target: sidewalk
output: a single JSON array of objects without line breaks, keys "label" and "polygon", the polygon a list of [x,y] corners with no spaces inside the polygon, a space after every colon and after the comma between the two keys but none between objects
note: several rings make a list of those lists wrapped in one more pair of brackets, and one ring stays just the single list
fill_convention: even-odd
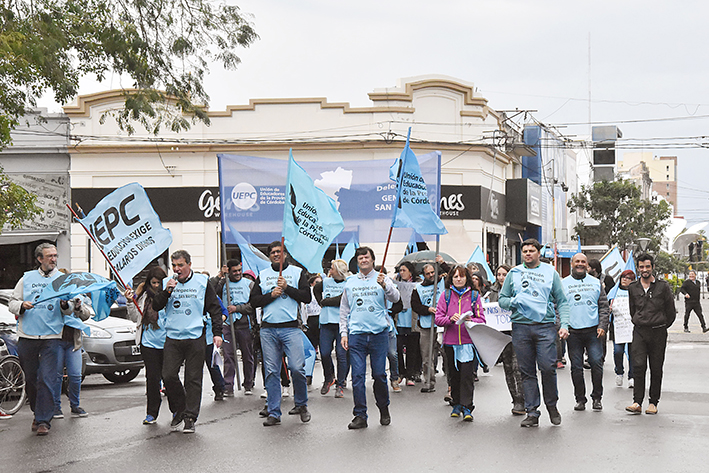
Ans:
[{"label": "sidewalk", "polygon": [[[698,318],[694,312],[691,313],[689,321],[689,328],[692,333],[684,333],[684,329],[683,325],[685,310],[684,298],[680,293],[680,300],[675,299],[675,305],[677,312],[677,317],[674,323],[668,331],[668,343],[709,343],[709,332],[703,333]],[[700,300],[705,320],[709,325],[709,297],[705,292],[701,292],[704,298]]]}]

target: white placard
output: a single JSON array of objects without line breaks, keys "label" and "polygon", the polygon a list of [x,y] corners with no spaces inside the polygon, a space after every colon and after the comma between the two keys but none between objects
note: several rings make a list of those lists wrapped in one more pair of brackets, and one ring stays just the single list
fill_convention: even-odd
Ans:
[{"label": "white placard", "polygon": [[506,310],[501,308],[497,302],[490,303],[484,303],[483,306],[485,314],[486,325],[494,328],[499,331],[508,331],[512,330],[511,317],[511,311]]},{"label": "white placard", "polygon": [[614,332],[614,342],[618,344],[625,343],[631,343],[633,335],[633,325],[631,319],[629,308],[629,297],[616,297],[613,301],[612,307]]}]

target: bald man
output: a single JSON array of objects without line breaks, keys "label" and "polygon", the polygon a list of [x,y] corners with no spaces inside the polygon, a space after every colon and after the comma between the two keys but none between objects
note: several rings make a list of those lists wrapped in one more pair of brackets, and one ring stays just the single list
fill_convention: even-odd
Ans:
[{"label": "bald man", "polygon": [[591,366],[592,382],[593,388],[591,394],[593,411],[603,410],[601,400],[603,393],[603,346],[602,341],[608,327],[610,311],[608,301],[603,287],[600,281],[588,273],[588,261],[585,255],[577,252],[571,260],[572,273],[561,281],[570,307],[569,334],[567,344],[571,365],[571,373],[576,403],[574,410],[583,411],[587,401],[583,365],[584,351],[588,351],[588,358]]}]

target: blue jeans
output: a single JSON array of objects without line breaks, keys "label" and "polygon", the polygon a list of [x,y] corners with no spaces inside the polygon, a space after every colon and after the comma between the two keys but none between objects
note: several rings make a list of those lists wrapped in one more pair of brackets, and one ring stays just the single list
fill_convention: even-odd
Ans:
[{"label": "blue jeans", "polygon": [[391,331],[387,330],[388,336],[388,348],[387,357],[389,365],[390,375],[390,380],[394,381],[399,379],[398,361],[397,342],[397,335],[395,331]]},{"label": "blue jeans", "polygon": [[288,366],[293,382],[295,406],[307,406],[307,384],[305,372],[305,360],[303,342],[303,333],[299,328],[283,327],[279,328],[263,327],[260,331],[261,344],[266,374],[265,386],[267,391],[267,406],[269,416],[281,418],[281,378],[280,374],[283,354],[287,357]]},{"label": "blue jeans", "polygon": [[597,326],[584,329],[571,331],[567,340],[567,345],[571,366],[571,375],[574,388],[575,401],[585,403],[587,402],[584,375],[584,351],[588,351],[588,360],[591,367],[591,375],[593,388],[591,394],[592,400],[600,400],[603,393],[603,345],[601,340],[597,335]]},{"label": "blue jeans", "polygon": [[522,384],[526,411],[529,416],[539,417],[540,395],[537,377],[537,365],[541,373],[544,402],[547,407],[555,407],[558,400],[558,394],[556,374],[556,345],[557,327],[554,323],[538,324],[530,324],[512,323],[512,340],[514,349],[517,356],[522,379]]},{"label": "blue jeans", "polygon": [[320,341],[319,341],[322,365],[325,381],[329,381],[335,378],[334,367],[331,355],[334,343],[337,362],[337,386],[344,387],[350,367],[349,356],[348,352],[342,346],[340,341],[341,339],[339,332],[339,324],[324,324],[320,326]]},{"label": "blue jeans", "polygon": [[19,338],[18,345],[18,353],[26,381],[26,392],[30,403],[30,407],[34,414],[34,420],[39,424],[51,425],[51,420],[55,411],[54,392],[61,388],[56,386],[58,381],[57,374],[57,362],[60,339],[45,339],[41,340],[35,339]]},{"label": "blue jeans", "polygon": [[82,363],[82,358],[81,349],[75,350],[73,341],[60,340],[59,343],[57,362],[57,374],[58,378],[57,385],[57,389],[54,393],[54,400],[55,410],[61,410],[61,390],[64,371],[64,367],[66,367],[68,386],[67,393],[70,403],[70,408],[77,408],[80,404],[80,391],[82,379],[81,373]]},{"label": "blue jeans", "polygon": [[633,378],[632,355],[632,343],[614,344],[614,353],[615,375],[624,375],[624,362],[623,360],[625,352],[626,346],[627,344],[627,354],[629,362],[628,376],[629,380]]},{"label": "blue jeans", "polygon": [[369,354],[372,375],[374,382],[373,388],[377,407],[381,409],[389,406],[389,396],[386,377],[386,361],[389,348],[389,331],[385,330],[376,334],[369,333],[357,334],[350,334],[348,340],[352,373],[354,406],[353,415],[367,419],[366,390],[366,358]]}]

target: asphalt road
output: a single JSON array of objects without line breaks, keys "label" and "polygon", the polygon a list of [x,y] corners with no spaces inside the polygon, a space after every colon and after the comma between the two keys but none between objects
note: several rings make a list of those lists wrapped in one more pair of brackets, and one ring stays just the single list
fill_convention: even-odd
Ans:
[{"label": "asphalt road", "polygon": [[[339,471],[449,471],[460,469],[475,471],[517,472],[529,469],[550,472],[649,471],[702,471],[706,466],[705,439],[709,437],[709,334],[702,335],[695,317],[691,335],[682,333],[681,319],[672,328],[667,353],[662,397],[657,416],[625,414],[624,407],[633,402],[630,388],[615,386],[612,360],[605,362],[603,412],[575,412],[569,369],[558,370],[562,426],[553,427],[544,412],[538,429],[520,429],[520,417],[512,416],[501,364],[494,367],[476,383],[474,421],[471,425],[449,417],[450,409],[442,400],[445,389],[441,376],[436,394],[421,394],[419,385],[391,395],[392,425],[382,428],[370,394],[369,402],[372,407],[369,429],[348,431],[352,407],[351,390],[346,390],[344,400],[318,394],[322,376],[319,362],[309,404],[313,420],[303,425],[296,416],[283,415],[281,426],[264,428],[257,413],[264,405],[260,397],[260,374],[254,396],[246,397],[241,392],[223,402],[212,401],[210,389],[205,390],[196,434],[169,433],[170,413],[164,401],[157,426],[143,426],[141,422],[145,415],[143,375],[124,385],[112,385],[98,375],[87,377],[82,389],[82,406],[91,414],[86,418],[68,418],[53,421],[50,435],[39,438],[30,432],[32,414],[27,405],[10,420],[0,421],[1,472],[31,472],[206,471]],[[285,412],[294,404],[291,398],[284,400]],[[64,397],[64,413],[68,413],[68,400]],[[586,371],[587,385],[590,391],[590,373]],[[212,385],[206,376],[205,387]]]}]

